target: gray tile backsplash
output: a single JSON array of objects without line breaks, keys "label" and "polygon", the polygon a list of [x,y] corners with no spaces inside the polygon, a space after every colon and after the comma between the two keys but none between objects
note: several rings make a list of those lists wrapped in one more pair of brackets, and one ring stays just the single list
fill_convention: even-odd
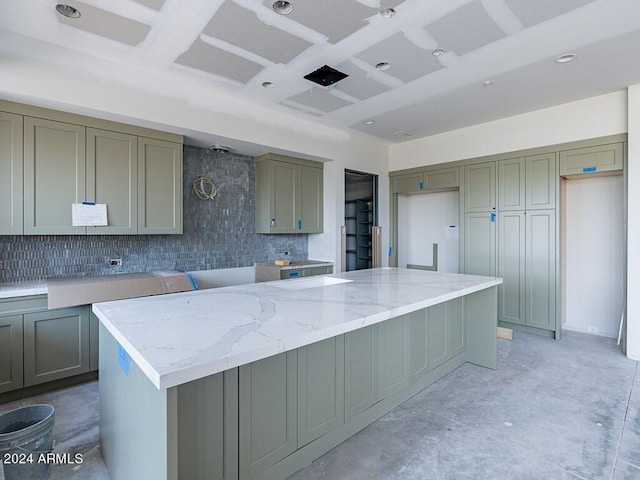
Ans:
[{"label": "gray tile backsplash", "polygon": [[[254,233],[255,187],[255,166],[253,157],[211,151],[195,147],[184,146],[183,235],[139,235],[57,236],[49,235],[0,236],[0,283],[21,281],[42,280],[49,278],[172,269],[186,271],[250,266],[257,262],[283,258],[283,252],[289,251],[291,259],[307,259],[307,235],[260,235]],[[192,189],[193,181],[201,176],[210,177],[219,190],[214,200],[200,200]],[[122,265],[114,268],[108,264],[111,258],[122,258]]]}]

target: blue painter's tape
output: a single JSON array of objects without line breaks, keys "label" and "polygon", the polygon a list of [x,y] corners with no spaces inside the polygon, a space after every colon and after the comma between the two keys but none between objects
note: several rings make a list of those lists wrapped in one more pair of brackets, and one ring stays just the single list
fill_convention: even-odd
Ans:
[{"label": "blue painter's tape", "polygon": [[419,189],[422,190],[423,190],[423,182],[419,182]]},{"label": "blue painter's tape", "polygon": [[84,201],[86,202],[82,202],[83,205],[95,205],[95,202],[88,202]]},{"label": "blue painter's tape", "polygon": [[591,166],[593,167],[584,167],[582,171],[584,172],[582,173],[587,173],[596,172],[597,168],[596,166]]},{"label": "blue painter's tape", "polygon": [[198,286],[196,281],[192,275],[191,273],[186,273],[187,276],[192,286],[193,290],[198,290]]},{"label": "blue painter's tape", "polygon": [[130,367],[131,359],[129,355],[118,342],[118,363],[124,374],[128,376]]},{"label": "blue painter's tape", "polygon": [[289,277],[297,277],[299,276],[299,272],[295,271],[289,273]]},{"label": "blue painter's tape", "polygon": [[496,215],[495,213],[491,213],[490,221],[493,223],[495,223],[496,219]]},{"label": "blue painter's tape", "polygon": [[393,247],[391,246],[389,246],[388,255],[388,257],[391,257],[393,252]]},{"label": "blue painter's tape", "polygon": [[298,220],[298,229],[302,229],[302,220]]}]

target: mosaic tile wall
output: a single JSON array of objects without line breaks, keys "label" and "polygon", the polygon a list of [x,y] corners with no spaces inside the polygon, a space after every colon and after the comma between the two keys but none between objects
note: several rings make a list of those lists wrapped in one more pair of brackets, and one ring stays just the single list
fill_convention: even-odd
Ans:
[{"label": "mosaic tile wall", "polygon": [[[0,283],[38,280],[69,276],[80,276],[156,270],[174,270],[189,271],[250,266],[257,262],[283,258],[284,251],[289,251],[291,259],[307,259],[307,235],[260,235],[254,233],[255,171],[253,158],[248,156],[213,152],[200,148],[184,146],[183,235],[169,235],[37,236],[0,236]],[[199,200],[192,188],[192,182],[200,176],[210,177],[220,190],[214,200]],[[111,258],[122,258],[122,265],[118,267],[108,266]]]}]

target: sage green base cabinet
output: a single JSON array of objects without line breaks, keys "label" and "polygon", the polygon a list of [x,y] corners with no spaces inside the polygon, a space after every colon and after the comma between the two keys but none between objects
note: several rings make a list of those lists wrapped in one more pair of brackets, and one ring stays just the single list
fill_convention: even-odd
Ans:
[{"label": "sage green base cabinet", "polygon": [[90,367],[89,360],[89,306],[60,309],[24,315],[24,386],[29,386],[88,372]]},{"label": "sage green base cabinet", "polygon": [[323,167],[322,163],[269,153],[256,157],[256,214],[255,221],[256,233],[321,233],[323,229]]},{"label": "sage green base cabinet", "polygon": [[22,315],[10,315],[8,316],[0,317],[0,393],[18,389],[23,387],[23,320]]},{"label": "sage green base cabinet", "polygon": [[22,388],[71,377],[97,369],[97,365],[93,368],[90,361],[90,307],[86,306],[48,310],[46,295],[31,296],[10,298],[0,301],[0,394]]},{"label": "sage green base cabinet", "polygon": [[0,235],[15,235],[23,233],[23,120],[22,116],[8,113],[0,112]]},{"label": "sage green base cabinet", "polygon": [[266,479],[281,480],[293,474],[466,361],[490,368],[496,368],[497,286],[365,327],[220,373],[164,390],[158,390],[104,327],[100,325],[100,432],[102,452],[111,477],[123,480],[143,478],[166,479]]}]

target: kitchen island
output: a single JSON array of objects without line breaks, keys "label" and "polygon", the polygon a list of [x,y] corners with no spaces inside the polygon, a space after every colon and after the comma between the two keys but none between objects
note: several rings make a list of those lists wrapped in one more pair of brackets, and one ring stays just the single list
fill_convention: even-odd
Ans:
[{"label": "kitchen island", "polygon": [[95,304],[92,309],[100,321],[100,434],[103,456],[112,478],[196,479],[285,478],[466,361],[495,369],[498,278],[391,268],[380,268],[333,275],[238,286]]}]

